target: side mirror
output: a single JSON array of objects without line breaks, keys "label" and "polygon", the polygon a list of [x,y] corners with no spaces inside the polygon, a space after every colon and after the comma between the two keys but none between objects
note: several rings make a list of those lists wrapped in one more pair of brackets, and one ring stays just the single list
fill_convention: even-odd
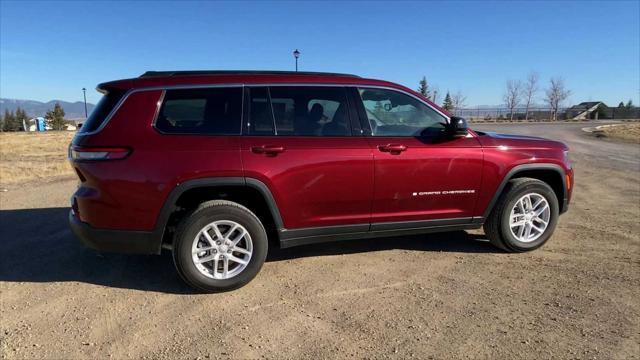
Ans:
[{"label": "side mirror", "polygon": [[468,135],[468,127],[466,119],[462,118],[463,117],[451,116],[448,126],[449,133],[453,136],[458,137],[462,137]]}]

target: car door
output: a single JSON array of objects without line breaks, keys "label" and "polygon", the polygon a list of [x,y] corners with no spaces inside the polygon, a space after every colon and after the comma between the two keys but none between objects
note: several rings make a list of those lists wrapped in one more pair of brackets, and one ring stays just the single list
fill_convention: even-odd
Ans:
[{"label": "car door", "polygon": [[471,134],[465,137],[452,137],[444,135],[446,116],[415,96],[399,90],[383,88],[360,88],[356,90],[359,98],[359,113],[374,155],[375,171],[374,200],[372,210],[372,230],[387,229],[388,225],[378,223],[398,222],[397,228],[421,226],[417,221],[425,221],[424,225],[453,224],[470,222],[480,186],[482,165],[482,149],[477,139]]},{"label": "car door", "polygon": [[[373,191],[373,154],[367,141],[361,134],[357,115],[348,104],[346,87],[310,86],[281,86],[259,87],[246,87],[244,133],[241,151],[245,176],[258,179],[268,186],[274,197],[287,230],[323,227],[324,233],[331,233],[324,227],[337,226],[335,232],[359,232],[368,230]],[[356,124],[356,135],[352,136],[352,123]]]}]

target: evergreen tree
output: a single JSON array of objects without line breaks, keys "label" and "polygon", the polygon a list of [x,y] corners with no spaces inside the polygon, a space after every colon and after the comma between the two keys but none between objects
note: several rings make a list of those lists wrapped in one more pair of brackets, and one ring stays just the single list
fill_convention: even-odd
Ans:
[{"label": "evergreen tree", "polygon": [[454,107],[452,99],[449,92],[447,92],[442,106],[445,110],[449,111],[453,110]]},{"label": "evergreen tree", "polygon": [[18,124],[15,113],[13,111],[9,112],[8,110],[5,110],[5,112],[3,124],[3,131],[18,131],[22,128],[22,124]]},{"label": "evergreen tree", "polygon": [[427,77],[422,76],[424,77],[420,80],[419,85],[418,92],[422,95],[428,99],[432,99],[430,97],[430,93],[428,84],[426,78]]},{"label": "evergreen tree", "polygon": [[26,111],[18,107],[16,111],[15,117],[16,125],[19,126],[19,131],[23,131],[25,130],[25,126],[28,126],[27,122],[29,119],[27,114]]},{"label": "evergreen tree", "polygon": [[65,123],[64,117],[65,113],[63,109],[58,102],[56,103],[53,110],[47,111],[45,118],[48,124],[52,129],[57,130],[63,130]]},{"label": "evergreen tree", "polygon": [[633,106],[632,100],[630,99],[629,99],[626,105],[626,108],[630,110]]},{"label": "evergreen tree", "polygon": [[618,108],[624,108],[625,107],[624,102],[621,101],[618,106]]}]

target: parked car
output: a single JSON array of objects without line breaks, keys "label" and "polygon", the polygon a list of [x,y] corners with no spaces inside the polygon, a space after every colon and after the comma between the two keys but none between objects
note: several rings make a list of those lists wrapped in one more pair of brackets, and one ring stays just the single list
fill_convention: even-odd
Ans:
[{"label": "parked car", "polygon": [[178,71],[170,72],[147,72],[138,78],[102,83],[97,88],[105,95],[74,138],[69,149],[69,159],[80,180],[68,219],[75,234],[88,246],[103,251],[155,254],[171,249],[177,271],[190,286],[205,292],[239,288],[257,275],[271,246],[287,247],[331,241],[483,228],[492,244],[508,252],[530,251],[543,245],[552,235],[560,214],[567,210],[574,180],[566,146],[559,142],[532,137],[491,134],[468,129],[465,119],[454,117],[412,90],[390,82],[344,74],[243,71]]}]

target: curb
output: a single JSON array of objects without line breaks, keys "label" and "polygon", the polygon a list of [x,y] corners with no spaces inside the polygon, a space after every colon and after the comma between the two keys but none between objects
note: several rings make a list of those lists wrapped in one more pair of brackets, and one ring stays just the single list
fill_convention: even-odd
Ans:
[{"label": "curb", "polygon": [[603,132],[603,129],[613,127],[624,125],[627,125],[625,124],[606,124],[608,125],[603,125],[592,127],[587,127],[580,129],[583,131],[589,133],[599,133]]}]

